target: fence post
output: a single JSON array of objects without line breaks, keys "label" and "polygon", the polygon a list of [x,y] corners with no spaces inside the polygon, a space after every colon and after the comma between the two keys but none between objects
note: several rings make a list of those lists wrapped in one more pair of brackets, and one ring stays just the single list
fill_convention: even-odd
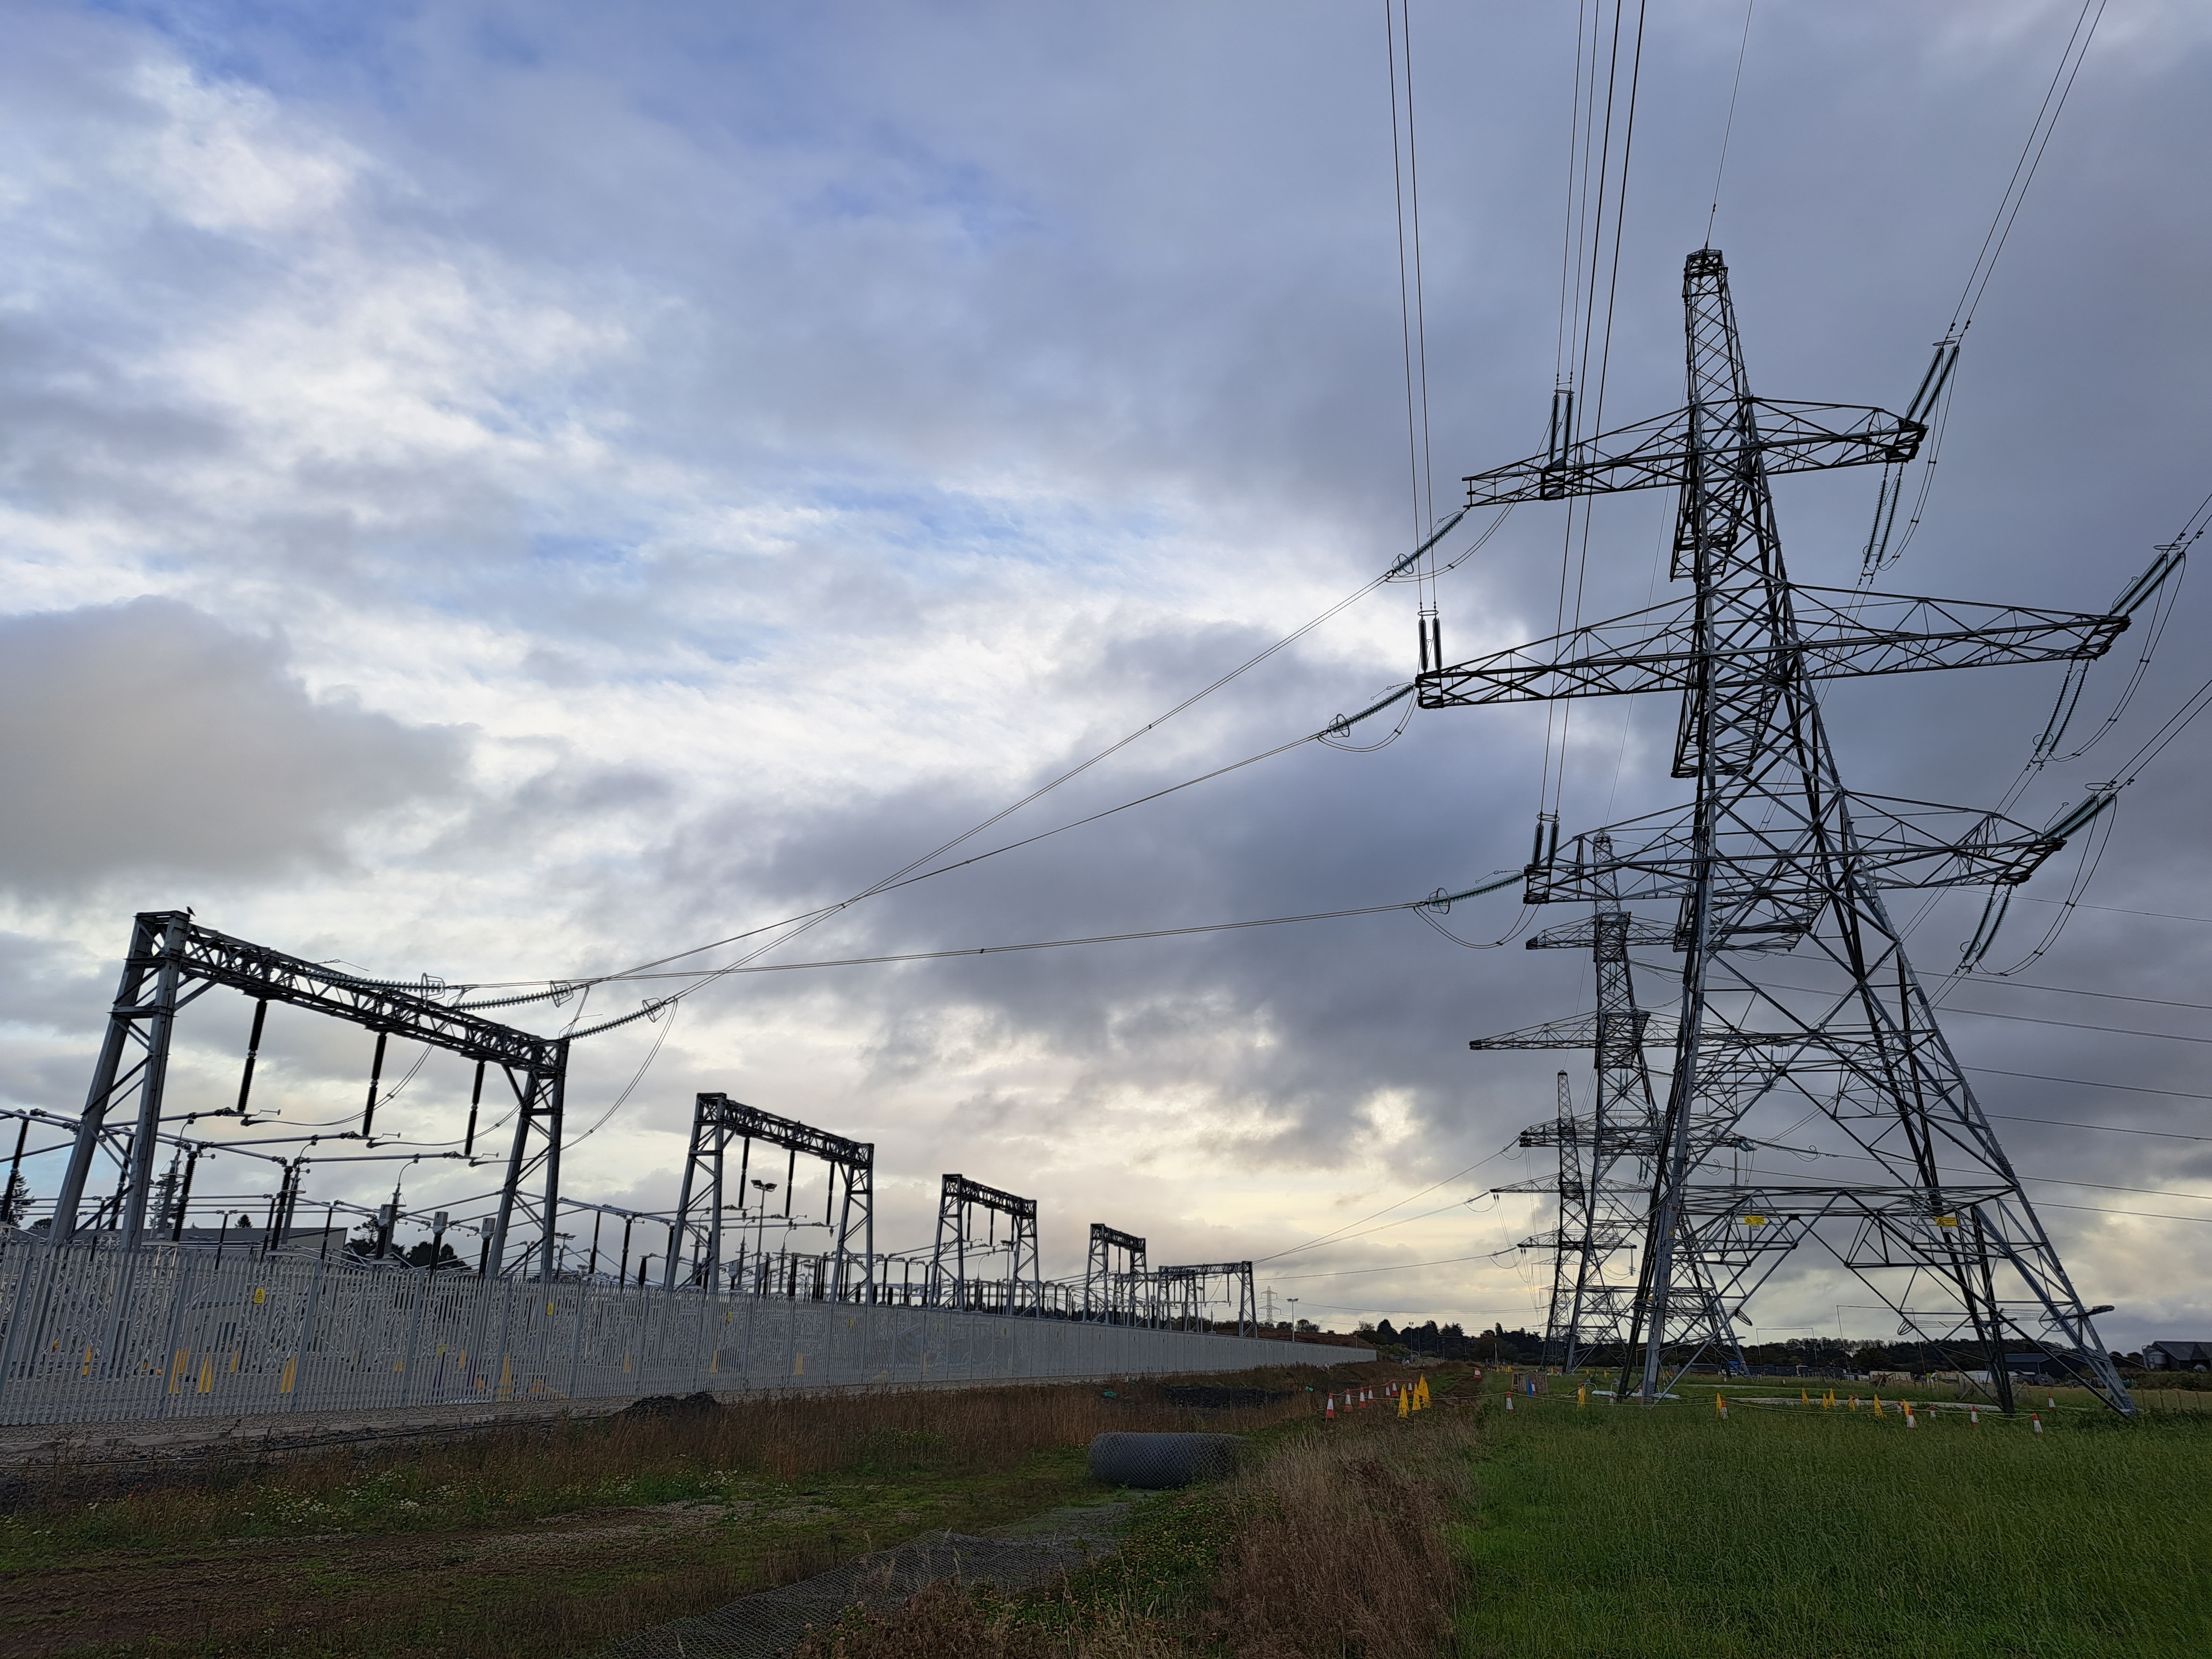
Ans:
[{"label": "fence post", "polygon": [[[50,1240],[28,1245],[32,1258],[18,1276],[15,1304],[9,1316],[5,1341],[0,1344],[0,1400],[3,1398],[17,1360],[29,1366],[38,1333],[42,1332],[58,1253],[64,1246]],[[24,1340],[26,1332],[33,1332],[30,1341]],[[37,1281],[35,1291],[32,1289],[34,1274]]]},{"label": "fence post", "polygon": [[139,1249],[135,1242],[118,1247],[112,1310],[100,1366],[104,1376],[114,1379],[124,1375],[122,1353],[130,1313],[129,1303],[137,1285]]},{"label": "fence post", "polygon": [[590,1288],[589,1281],[580,1279],[577,1285],[575,1323],[567,1397],[572,1401],[577,1397],[588,1292]]},{"label": "fence post", "polygon": [[414,1285],[415,1296],[401,1359],[402,1367],[398,1403],[404,1407],[414,1403],[416,1353],[426,1303],[434,1275],[427,1273],[421,1283]]},{"label": "fence post", "polygon": [[171,1390],[176,1381],[176,1358],[185,1316],[189,1303],[196,1259],[189,1253],[181,1253],[184,1256],[179,1271],[177,1288],[174,1291],[161,1367],[162,1389],[159,1416],[167,1417],[172,1410]]},{"label": "fence post", "polygon": [[319,1259],[315,1265],[295,1349],[294,1360],[294,1382],[287,1410],[296,1412],[301,1408],[301,1383],[306,1373],[306,1357],[313,1337],[314,1319],[318,1310],[326,1262]]},{"label": "fence post", "polygon": [[[507,1345],[510,1334],[515,1280],[507,1279],[502,1281],[506,1294],[503,1301],[495,1353],[501,1369],[489,1384],[492,1401],[497,1402],[501,1380],[507,1376]],[[488,1367],[487,1376],[493,1376]]]}]

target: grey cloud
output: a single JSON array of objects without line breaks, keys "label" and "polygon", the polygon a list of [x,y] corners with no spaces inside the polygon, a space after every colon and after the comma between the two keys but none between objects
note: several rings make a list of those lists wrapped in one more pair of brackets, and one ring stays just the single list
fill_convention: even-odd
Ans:
[{"label": "grey cloud", "polygon": [[313,697],[289,666],[282,641],[242,634],[184,603],[150,598],[111,605],[0,619],[0,757],[13,781],[0,808],[5,880],[20,892],[43,893],[129,874],[264,880],[281,872],[345,862],[349,832],[395,808],[451,792],[459,782],[465,738],[454,729],[408,726],[339,697]]}]

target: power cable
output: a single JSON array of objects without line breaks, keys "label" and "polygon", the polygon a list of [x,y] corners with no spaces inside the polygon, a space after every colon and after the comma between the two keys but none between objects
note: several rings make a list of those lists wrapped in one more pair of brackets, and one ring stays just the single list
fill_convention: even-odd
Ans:
[{"label": "power cable", "polygon": [[[2023,1073],[1990,1067],[1967,1066],[1961,1068],[1966,1071],[2027,1080],[2044,1081],[2079,1087],[2119,1091],[2144,1093],[2192,1101],[2212,1101],[2212,1094],[2193,1093],[2112,1082],[2069,1079],[2049,1074]],[[2157,1132],[2138,1130],[2132,1133],[2149,1133]]]},{"label": "power cable", "polygon": [[1717,169],[1705,240],[1705,246],[1711,246],[1738,97],[1755,0],[1747,0],[1747,3],[1740,46]]},{"label": "power cable", "polygon": [[[714,970],[714,976],[790,972],[826,968],[890,964],[1145,940],[1420,910],[1450,900],[1433,896],[1425,899],[1299,915],[1219,922],[1086,937],[788,963],[754,963]],[[1496,878],[1492,890],[1522,879],[1524,872],[1514,870]],[[635,1014],[577,1033],[584,1037],[641,1017]],[[683,976],[673,974],[636,975],[641,979]],[[663,1007],[687,992],[681,992],[662,1001]],[[1474,891],[1450,898],[1474,896]]]},{"label": "power cable", "polygon": [[2087,1023],[2063,1021],[2039,1017],[2000,1013],[1996,1012],[1946,1006],[1944,1012],[2020,1023],[2026,1023],[2065,1029],[2085,1030],[2109,1034],[2199,1043],[2212,1043],[2212,1036],[2156,1032],[2127,1028],[2117,1028]]},{"label": "power cable", "polygon": [[[2195,923],[2212,923],[2212,917],[2199,917],[2172,913],[2155,912],[2134,908],[2097,905],[2082,902],[2074,908],[2100,912]],[[2057,904],[2063,902],[2022,895],[2021,902],[2046,904]]]},{"label": "power cable", "polygon": [[1890,541],[1903,477],[1902,467],[1886,468],[1874,524],[1863,556],[1861,583],[1901,559],[1916,535],[1925,512],[1955,391],[1955,369],[1963,340],[2019,214],[2104,9],[2105,0],[2085,0],[1962,291],[1953,316],[1909,413],[1931,428],[1917,497],[1901,541],[1892,550]]},{"label": "power cable", "polygon": [[[1425,319],[1409,4],[1384,0],[1386,40],[1390,79],[1390,105],[1402,342],[1405,368],[1409,459],[1414,517],[1414,538],[1419,542],[1434,532],[1432,456],[1430,441]],[[1399,121],[1400,66],[1402,44],[1405,116],[1402,142]],[[1411,200],[1411,259],[1409,267],[1407,238],[1409,183]]]},{"label": "power cable", "polygon": [[2105,9],[2106,0],[2084,0],[2058,64],[1962,292],[1948,333],[1955,339],[1969,326],[2022,205]]},{"label": "power cable", "polygon": [[2212,1136],[2144,1129],[2134,1127],[2035,1118],[2014,1114],[1985,1112],[1984,1116],[2005,1121],[2101,1132],[2127,1133],[2140,1136],[2162,1138],[2193,1142],[2212,1143]]},{"label": "power cable", "polygon": [[1456,1182],[1513,1150],[1518,1141],[1510,1143],[1457,1172],[1399,1200],[1383,1208],[1304,1243],[1254,1260],[1255,1266],[1338,1240],[1340,1236],[1430,1194]]},{"label": "power cable", "polygon": [[[1607,57],[1602,125],[1595,117],[1595,56],[1593,40],[1591,106],[1581,124],[1583,154],[1580,204],[1570,195],[1569,216],[1588,226],[1587,255],[1577,246],[1578,290],[1576,300],[1582,335],[1576,368],[1566,386],[1589,386],[1595,343],[1596,392],[1586,412],[1589,430],[1601,430],[1638,101],[1646,0],[1639,3],[1618,179],[1613,177],[1612,142],[1625,0],[1615,0]],[[1563,542],[1556,632],[1579,626],[1586,587],[1592,500],[1570,503]],[[1559,811],[1571,731],[1572,703],[1567,701],[1547,704],[1546,741],[1538,802],[1539,824]],[[1569,399],[1563,421],[1555,392],[1554,442],[1570,448],[1583,428],[1585,410]],[[1601,267],[1609,272],[1603,332],[1593,340],[1596,325],[1595,291]],[[1597,155],[1596,205],[1594,218],[1589,209],[1589,151],[1595,128]],[[1613,236],[1610,262],[1604,256],[1608,224]],[[1573,571],[1571,609],[1568,601],[1570,568]],[[1579,525],[1580,559],[1575,557]]]}]

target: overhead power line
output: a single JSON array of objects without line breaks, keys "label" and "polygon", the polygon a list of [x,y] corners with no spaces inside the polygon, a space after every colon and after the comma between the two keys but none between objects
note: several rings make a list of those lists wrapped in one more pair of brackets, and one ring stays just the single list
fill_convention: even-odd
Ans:
[{"label": "overhead power line", "polygon": [[2051,82],[1963,289],[1949,327],[1954,338],[1969,325],[2019,214],[2105,9],[2106,0],[2084,0]]}]

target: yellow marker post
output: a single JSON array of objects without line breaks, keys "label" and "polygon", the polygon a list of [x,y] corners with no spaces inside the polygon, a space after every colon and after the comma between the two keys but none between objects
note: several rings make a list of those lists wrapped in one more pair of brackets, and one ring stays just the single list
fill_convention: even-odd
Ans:
[{"label": "yellow marker post", "polygon": [[1577,1405],[1578,1408],[1585,1407],[1587,1403],[1587,1385],[1577,1388]]}]

